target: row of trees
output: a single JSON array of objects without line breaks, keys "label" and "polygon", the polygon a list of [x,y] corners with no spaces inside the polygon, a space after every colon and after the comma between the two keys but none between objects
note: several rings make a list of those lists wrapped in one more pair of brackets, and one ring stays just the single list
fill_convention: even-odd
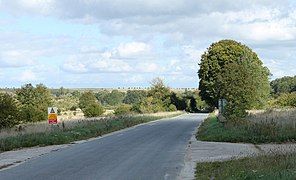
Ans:
[{"label": "row of trees", "polygon": [[[97,93],[90,92],[86,92],[82,94],[79,100],[79,106],[87,117],[91,117],[99,115],[103,113],[102,106],[117,105],[115,109],[115,114],[120,115],[120,114],[141,113],[152,113],[164,111],[168,111],[185,110],[190,112],[194,112],[203,110],[208,107],[204,101],[202,101],[197,91],[185,91],[184,93],[178,94],[171,91],[169,87],[166,86],[162,79],[156,78],[151,81],[151,87],[148,91],[140,90],[128,90],[126,94],[117,90],[114,90],[110,92],[106,91],[101,91]],[[92,112],[97,110],[98,114]],[[87,107],[92,106],[92,109]]]}]

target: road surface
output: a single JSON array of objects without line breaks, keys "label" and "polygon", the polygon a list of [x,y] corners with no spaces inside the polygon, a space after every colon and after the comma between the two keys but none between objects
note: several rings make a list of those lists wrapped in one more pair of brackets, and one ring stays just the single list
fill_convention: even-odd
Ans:
[{"label": "road surface", "polygon": [[157,121],[138,126],[122,131],[114,133],[108,136],[84,143],[79,144],[47,154],[6,170],[0,171],[0,179],[11,180],[21,179],[24,180],[35,180],[57,179],[70,180],[77,179],[86,180],[90,179],[117,180],[146,180],[176,179],[184,165],[184,158],[190,137],[199,124],[206,116],[205,114],[188,114],[175,118]]}]

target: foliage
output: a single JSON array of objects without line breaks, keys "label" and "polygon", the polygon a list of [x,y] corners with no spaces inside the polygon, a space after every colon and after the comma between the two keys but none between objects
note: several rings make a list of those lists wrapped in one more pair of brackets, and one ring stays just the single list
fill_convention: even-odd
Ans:
[{"label": "foliage", "polygon": [[153,98],[161,100],[164,107],[165,108],[169,107],[170,103],[171,105],[170,95],[171,97],[171,92],[169,87],[165,85],[164,81],[160,78],[155,78],[150,82],[151,86],[150,90],[148,92],[148,97],[153,97]]},{"label": "foliage", "polygon": [[148,113],[164,111],[170,111],[171,99],[171,92],[169,88],[165,85],[163,80],[159,78],[155,78],[149,83],[151,83],[151,87],[147,94],[147,97],[143,99],[141,103],[140,104],[139,110],[143,113]]},{"label": "foliage", "polygon": [[89,117],[97,117],[103,114],[104,113],[104,109],[97,103],[93,103],[88,105],[83,109],[82,110],[84,114],[84,116]]},{"label": "foliage", "polygon": [[3,128],[7,128],[12,127],[17,124],[19,123],[19,118],[18,116],[19,112],[16,101],[13,96],[6,93],[0,93],[0,129]]},{"label": "foliage", "polygon": [[152,113],[165,111],[165,108],[162,101],[159,99],[157,99],[151,96],[144,98],[141,103],[139,108],[140,112],[145,113]]},{"label": "foliage", "polygon": [[22,121],[27,122],[35,122],[45,120],[47,119],[47,108],[51,106],[52,104],[52,96],[49,91],[47,87],[42,84],[38,84],[35,88],[32,84],[26,84],[16,91],[17,98],[21,105],[20,108],[20,116]]},{"label": "foliage", "polygon": [[296,90],[296,76],[292,77],[286,76],[285,77],[279,78],[272,81],[271,80],[272,93],[273,95],[278,96],[282,93],[288,93],[295,92]]},{"label": "foliage", "polygon": [[296,92],[294,93],[284,93],[279,96],[275,101],[275,103],[274,101],[275,106],[281,107],[285,107],[296,108]]},{"label": "foliage", "polygon": [[103,105],[105,106],[106,105],[110,105],[112,106],[117,105],[122,103],[124,98],[125,94],[124,92],[120,92],[117,90],[112,90],[110,93],[106,90],[102,91],[101,91],[96,94],[96,97],[99,102]]},{"label": "foliage", "polygon": [[102,90],[104,91],[99,91],[99,92],[95,94],[96,98],[100,104],[104,106],[108,104],[107,103],[106,101],[108,94],[109,96],[109,92],[106,90]]},{"label": "foliage", "polygon": [[133,106],[125,104],[122,104],[120,105],[114,110],[114,114],[117,115],[124,115],[131,114],[131,107]]},{"label": "foliage", "polygon": [[91,104],[95,104],[97,103],[96,98],[94,94],[95,93],[88,91],[90,92],[86,92],[82,93],[79,99],[79,103],[78,104],[79,108],[83,110],[84,109],[89,105]]},{"label": "foliage", "polygon": [[94,93],[92,92],[84,92],[79,99],[79,107],[83,112],[86,117],[95,117],[99,116],[104,113],[104,109],[99,105],[97,101]]},{"label": "foliage", "polygon": [[171,94],[171,103],[176,106],[176,109],[179,110],[185,110],[188,112],[198,112],[206,110],[209,108],[205,101],[202,101],[200,96],[199,95],[199,91],[186,91],[183,93],[179,93],[177,94],[173,92]]},{"label": "foliage", "polygon": [[295,179],[296,175],[295,168],[296,170],[296,152],[291,154],[279,154],[263,155],[254,157],[250,157],[237,160],[233,160],[221,162],[211,162],[197,163],[196,170],[196,179],[234,179],[232,180],[239,179],[263,179],[267,180],[274,179]]},{"label": "foliage", "polygon": [[110,105],[117,105],[121,103],[122,103],[123,99],[124,99],[125,93],[121,92],[120,92],[117,90],[112,90],[110,94],[106,97],[106,103]]},{"label": "foliage", "polygon": [[169,111],[173,112],[171,111],[177,111],[177,109],[175,105],[171,104],[170,103],[168,110]]},{"label": "foliage", "polygon": [[[240,107],[244,109],[251,106],[258,107],[265,103],[268,94],[271,88],[267,87],[269,72],[267,68],[262,66],[262,63],[255,52],[246,46],[238,42],[231,40],[222,40],[212,44],[202,56],[198,73],[200,81],[199,84],[200,94],[203,100],[205,100],[210,106],[217,107],[219,98],[228,100],[226,101],[231,101],[237,98],[246,92],[248,97],[254,97],[248,102],[242,102],[244,107]],[[236,88],[240,85],[245,85],[237,91]],[[252,95],[249,93],[254,89],[254,85],[256,85],[256,90],[252,91]],[[248,78],[245,81],[244,78]],[[232,72],[227,73],[228,71]]]},{"label": "foliage", "polygon": [[[236,120],[247,116],[246,109],[259,108],[263,107],[267,100],[269,95],[269,91],[268,74],[266,70],[255,64],[250,63],[249,58],[244,55],[240,61],[236,62],[232,62],[225,64],[221,75],[218,75],[217,82],[220,88],[220,96],[227,100],[228,104],[224,115],[229,120]],[[258,88],[259,83],[263,89]]]},{"label": "foliage", "polygon": [[123,100],[123,103],[128,104],[139,104],[143,98],[147,96],[147,92],[143,90],[128,90],[126,95]]}]

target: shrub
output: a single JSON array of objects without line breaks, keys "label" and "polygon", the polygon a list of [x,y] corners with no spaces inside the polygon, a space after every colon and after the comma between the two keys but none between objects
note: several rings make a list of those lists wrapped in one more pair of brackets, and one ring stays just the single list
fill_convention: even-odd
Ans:
[{"label": "shrub", "polygon": [[129,105],[123,104],[119,106],[115,109],[115,115],[124,115],[132,113],[131,112],[131,106]]},{"label": "shrub", "polygon": [[168,110],[171,111],[177,111],[177,109],[175,105],[171,104],[170,105]]},{"label": "shrub", "polygon": [[82,110],[85,116],[88,117],[96,117],[102,115],[104,113],[104,109],[97,103],[93,103],[93,104],[88,105],[83,109]]},{"label": "shrub", "polygon": [[281,94],[277,99],[275,103],[277,106],[284,107],[290,107],[295,108],[296,106],[296,93],[283,93],[285,94]]}]

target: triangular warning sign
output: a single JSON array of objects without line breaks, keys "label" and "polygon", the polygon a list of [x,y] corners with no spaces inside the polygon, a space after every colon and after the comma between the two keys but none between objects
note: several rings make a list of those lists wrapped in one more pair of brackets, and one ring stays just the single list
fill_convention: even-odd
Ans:
[{"label": "triangular warning sign", "polygon": [[55,114],[54,108],[52,108],[50,112],[51,113]]}]

